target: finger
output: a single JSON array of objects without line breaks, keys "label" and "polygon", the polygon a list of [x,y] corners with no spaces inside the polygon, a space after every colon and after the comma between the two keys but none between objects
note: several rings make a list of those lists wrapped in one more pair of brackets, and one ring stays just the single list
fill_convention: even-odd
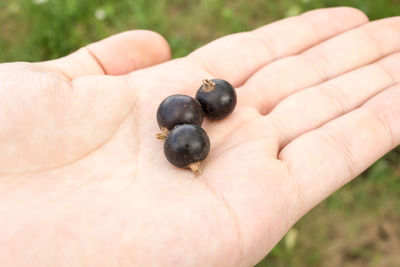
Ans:
[{"label": "finger", "polygon": [[286,19],[264,26],[253,31],[230,35],[217,40],[197,50],[187,57],[194,60],[212,76],[228,80],[236,86],[241,84],[258,69],[268,63],[279,58],[299,53],[307,48],[316,44],[328,38],[367,22],[368,20],[364,14],[358,10],[351,8],[342,7],[338,8],[322,9],[309,12],[299,16]]},{"label": "finger", "polygon": [[248,97],[254,101],[249,105],[256,105],[262,114],[266,114],[280,101],[287,96],[307,87],[317,84],[346,72],[377,60],[385,56],[400,50],[400,17],[399,17],[372,22],[358,28],[339,35],[328,40],[298,55],[277,61],[261,69],[249,79],[243,87],[241,94],[250,96]]},{"label": "finger", "polygon": [[275,107],[268,116],[267,120],[271,120],[274,125],[278,127],[280,135],[280,143],[282,147],[298,136],[313,129],[358,107],[370,98],[382,91],[400,82],[400,52],[387,57],[382,60],[375,63],[358,69],[319,85],[301,91],[286,98]]},{"label": "finger", "polygon": [[38,65],[52,71],[60,72],[69,78],[74,79],[86,75],[98,74],[117,75],[121,75],[142,68],[157,64],[170,59],[170,49],[165,39],[160,35],[154,32],[143,30],[135,30],[121,33],[89,45],[65,57],[59,59],[38,63]]},{"label": "finger", "polygon": [[357,109],[327,124],[320,128],[307,133],[296,139],[282,150],[279,156],[287,165],[300,190],[303,207],[297,207],[300,216],[360,173],[389,151],[400,143],[400,90],[399,84],[382,92]]}]

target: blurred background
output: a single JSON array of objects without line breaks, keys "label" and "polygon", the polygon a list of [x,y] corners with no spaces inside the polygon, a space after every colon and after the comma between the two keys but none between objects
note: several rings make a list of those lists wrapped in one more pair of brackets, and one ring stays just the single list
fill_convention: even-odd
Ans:
[{"label": "blurred background", "polygon": [[[84,45],[122,31],[138,28],[150,29],[161,33],[169,42],[172,49],[173,57],[180,57],[218,37],[235,32],[249,30],[278,19],[299,14],[311,9],[342,5],[352,6],[360,9],[368,15],[371,20],[400,15],[400,0],[282,0],[278,1],[256,0],[200,0],[190,1],[176,0],[0,0],[0,62],[11,61],[35,61],[56,58],[67,54]],[[285,237],[258,266],[400,266],[400,150],[396,149],[375,164],[358,178],[337,192],[313,210],[294,226]]]}]

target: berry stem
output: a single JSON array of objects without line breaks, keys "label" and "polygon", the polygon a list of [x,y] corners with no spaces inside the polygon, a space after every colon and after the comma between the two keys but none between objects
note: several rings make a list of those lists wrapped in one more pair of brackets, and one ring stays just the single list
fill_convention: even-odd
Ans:
[{"label": "berry stem", "polygon": [[201,169],[201,161],[193,163],[192,163],[188,165],[188,166],[193,172],[197,174],[201,174],[202,170]]},{"label": "berry stem", "polygon": [[157,139],[160,140],[165,140],[167,137],[169,133],[169,130],[167,128],[163,127],[161,127],[161,133],[157,133],[156,136]]},{"label": "berry stem", "polygon": [[212,91],[215,87],[216,84],[214,84],[216,83],[208,79],[205,79],[202,81],[203,85],[203,90],[204,92],[208,92]]}]

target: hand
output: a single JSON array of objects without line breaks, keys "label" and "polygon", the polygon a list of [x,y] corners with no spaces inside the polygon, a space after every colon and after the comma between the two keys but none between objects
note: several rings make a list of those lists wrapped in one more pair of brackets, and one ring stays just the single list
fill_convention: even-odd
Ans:
[{"label": "hand", "polygon": [[[348,8],[335,8],[314,11],[265,26],[251,32],[235,34],[216,40],[185,57],[154,66],[147,67],[169,59],[169,48],[163,39],[151,32],[137,31],[120,34],[84,48],[65,58],[41,63],[9,63],[0,65],[0,259],[2,266],[185,266],[250,266],[262,259],[294,223],[313,207],[365,169],[400,142],[400,53],[400,18],[393,18],[370,23],[361,12]],[[163,156],[162,143],[154,139],[158,129],[155,117],[157,106],[166,96],[177,93],[194,95],[203,78],[225,78],[237,88],[238,102],[236,110],[225,120],[202,124],[211,138],[211,151],[204,164],[202,175],[197,176],[189,171],[173,167]]]}]

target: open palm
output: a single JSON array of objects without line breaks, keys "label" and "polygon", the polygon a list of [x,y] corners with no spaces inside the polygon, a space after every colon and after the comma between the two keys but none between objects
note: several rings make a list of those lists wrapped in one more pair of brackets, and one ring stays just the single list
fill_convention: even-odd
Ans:
[{"label": "open palm", "polygon": [[[0,248],[1,266],[196,266],[250,266],[261,260],[299,218],[334,191],[349,181],[400,142],[400,53],[400,18],[393,18],[370,23],[361,12],[348,8],[334,8],[314,11],[265,26],[254,31],[227,36],[202,47],[186,57],[155,65],[169,59],[169,48],[161,37],[151,32],[137,31],[120,34],[89,46],[61,59],[38,63],[9,63],[0,65]],[[178,93],[194,95],[203,78],[221,78],[229,81],[237,88],[238,106],[227,119],[216,122],[207,121],[202,125],[211,138],[211,151],[203,166],[203,174],[197,175],[169,164],[163,155],[162,143],[154,138],[158,130],[155,116],[158,104],[167,96]]]}]

